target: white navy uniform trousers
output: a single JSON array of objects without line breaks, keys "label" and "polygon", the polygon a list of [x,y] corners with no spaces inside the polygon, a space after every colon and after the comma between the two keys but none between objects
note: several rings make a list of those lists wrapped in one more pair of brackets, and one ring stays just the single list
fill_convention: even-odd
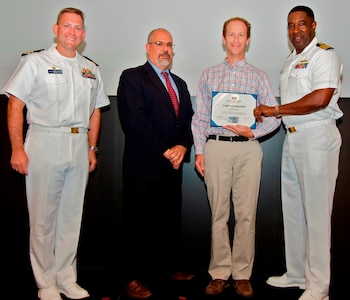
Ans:
[{"label": "white navy uniform trousers", "polygon": [[294,50],[287,59],[281,74],[280,82],[281,102],[283,104],[295,101],[314,90],[328,87],[335,88],[334,94],[327,108],[305,115],[282,116],[282,120],[288,130],[283,144],[281,174],[282,203],[284,227],[286,264],[288,277],[299,278],[305,278],[307,288],[323,294],[329,294],[330,273],[331,221],[334,193],[338,172],[339,156],[342,140],[335,121],[343,115],[337,104],[340,91],[340,76],[343,69],[338,57],[333,49],[324,49],[317,45],[316,37],[298,56]]},{"label": "white navy uniform trousers", "polygon": [[[25,150],[29,158],[28,171],[26,178],[26,189],[30,227],[30,259],[35,279],[39,289],[55,286],[59,287],[73,283],[77,281],[76,261],[85,191],[89,172],[89,161],[88,156],[89,148],[87,135],[90,117],[94,109],[108,105],[110,101],[104,91],[102,80],[97,66],[91,61],[78,54],[75,58],[67,58],[60,55],[53,44],[48,50],[30,54],[23,58],[18,67],[3,90],[8,94],[12,94],[24,102],[27,108],[27,121],[29,125],[25,141]],[[78,128],[79,133],[71,133],[71,127]]]}]

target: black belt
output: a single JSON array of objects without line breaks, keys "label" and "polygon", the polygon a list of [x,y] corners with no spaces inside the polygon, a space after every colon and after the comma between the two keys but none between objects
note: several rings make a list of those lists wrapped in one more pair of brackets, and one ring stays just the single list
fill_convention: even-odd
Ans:
[{"label": "black belt", "polygon": [[225,136],[213,135],[209,135],[208,138],[209,139],[217,140],[222,141],[238,142],[242,142],[250,140],[249,139],[249,138],[241,136]]}]

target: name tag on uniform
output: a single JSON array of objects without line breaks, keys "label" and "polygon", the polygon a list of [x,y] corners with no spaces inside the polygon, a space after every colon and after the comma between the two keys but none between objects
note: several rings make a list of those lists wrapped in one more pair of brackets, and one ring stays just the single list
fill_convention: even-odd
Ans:
[{"label": "name tag on uniform", "polygon": [[62,74],[62,70],[60,69],[49,69],[48,72],[50,74]]}]

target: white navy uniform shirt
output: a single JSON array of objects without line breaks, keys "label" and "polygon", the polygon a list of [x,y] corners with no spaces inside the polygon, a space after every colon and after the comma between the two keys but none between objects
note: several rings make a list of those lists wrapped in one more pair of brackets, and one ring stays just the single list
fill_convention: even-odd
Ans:
[{"label": "white navy uniform shirt", "polygon": [[311,121],[331,119],[339,119],[343,114],[337,103],[340,93],[341,75],[343,67],[339,58],[333,48],[318,42],[316,36],[311,42],[300,54],[296,54],[295,49],[288,57],[281,72],[280,81],[280,88],[281,104],[291,103],[298,100],[307,94],[315,90],[325,88],[336,88],[329,105],[324,109],[305,115],[291,115],[282,117],[283,123],[288,126],[300,124]]},{"label": "white navy uniform shirt", "polygon": [[7,95],[12,94],[26,104],[27,110],[27,123],[51,127],[58,127],[63,126],[89,128],[89,119],[94,109],[109,105],[110,101],[104,90],[102,79],[97,64],[77,53],[75,58],[68,58],[60,55],[56,48],[56,44],[52,44],[49,49],[29,54],[23,56],[16,70],[3,89]]}]

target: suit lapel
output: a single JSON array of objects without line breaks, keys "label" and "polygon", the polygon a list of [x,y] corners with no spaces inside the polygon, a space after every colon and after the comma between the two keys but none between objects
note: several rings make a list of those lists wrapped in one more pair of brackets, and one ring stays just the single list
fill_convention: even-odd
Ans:
[{"label": "suit lapel", "polygon": [[[166,103],[169,109],[173,112],[173,113],[175,117],[175,113],[174,108],[167,90],[163,83],[160,79],[156,72],[151,65],[147,62],[144,64],[145,71],[148,75],[151,81],[153,82],[160,92],[162,96],[162,98],[167,100]],[[181,93],[178,87],[178,84],[176,84],[179,93],[179,97],[181,100]],[[173,76],[175,84],[176,82]],[[181,104],[179,107],[180,110],[181,106]]]}]

